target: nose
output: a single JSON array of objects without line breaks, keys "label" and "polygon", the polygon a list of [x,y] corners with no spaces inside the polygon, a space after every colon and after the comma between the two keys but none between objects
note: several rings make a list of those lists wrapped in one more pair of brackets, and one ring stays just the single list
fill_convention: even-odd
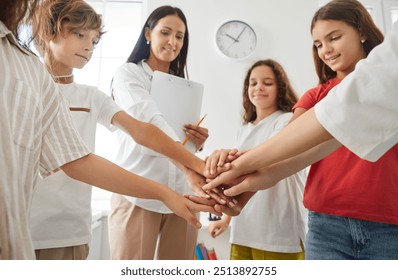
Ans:
[{"label": "nose", "polygon": [[87,40],[86,44],[85,42],[84,50],[88,52],[93,52],[94,48],[94,44],[92,40],[90,39],[88,40]]},{"label": "nose", "polygon": [[176,38],[174,36],[170,36],[169,39],[168,43],[173,46],[177,45],[176,44]]},{"label": "nose", "polygon": [[88,52],[92,52],[94,50],[94,46],[92,42],[91,44],[89,44],[83,49]]},{"label": "nose", "polygon": [[263,91],[264,89],[264,85],[262,83],[258,83],[255,88],[255,89],[259,91]]},{"label": "nose", "polygon": [[331,44],[327,43],[324,43],[322,50],[321,48],[321,53],[323,54],[327,54],[331,52],[332,51],[332,47]]}]

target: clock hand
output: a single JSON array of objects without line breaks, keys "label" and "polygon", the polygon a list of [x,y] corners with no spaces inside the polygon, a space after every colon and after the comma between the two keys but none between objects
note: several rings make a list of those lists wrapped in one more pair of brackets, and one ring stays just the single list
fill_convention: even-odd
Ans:
[{"label": "clock hand", "polygon": [[245,31],[246,27],[246,25],[239,34],[237,38],[236,39],[238,42],[239,40],[239,39],[243,32]]},{"label": "clock hand", "polygon": [[233,42],[238,42],[238,40],[231,36],[232,35],[226,34],[225,35],[233,40],[235,41]]}]

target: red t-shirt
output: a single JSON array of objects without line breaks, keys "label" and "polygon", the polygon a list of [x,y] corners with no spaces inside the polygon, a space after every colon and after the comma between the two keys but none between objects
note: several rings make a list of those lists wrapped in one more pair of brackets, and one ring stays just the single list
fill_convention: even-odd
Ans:
[{"label": "red t-shirt", "polygon": [[[344,147],[340,148],[336,151],[325,158],[312,165],[308,176],[304,194],[304,206],[310,210],[327,214],[393,224],[398,224],[398,145],[397,144],[375,163],[363,160]],[[341,80],[334,78],[325,83],[307,91],[296,104],[293,109],[300,107],[308,110],[327,95],[331,88],[338,84]]]}]

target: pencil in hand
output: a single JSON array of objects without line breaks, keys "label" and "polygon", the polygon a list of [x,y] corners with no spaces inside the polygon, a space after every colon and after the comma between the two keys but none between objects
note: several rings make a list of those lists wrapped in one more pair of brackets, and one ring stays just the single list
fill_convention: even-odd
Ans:
[{"label": "pencil in hand", "polygon": [[[204,119],[207,115],[206,113],[199,121],[196,125],[196,127],[199,127],[201,123],[202,123]],[[190,137],[188,136],[186,136],[186,137],[182,143],[182,145],[184,145],[189,141]]]}]

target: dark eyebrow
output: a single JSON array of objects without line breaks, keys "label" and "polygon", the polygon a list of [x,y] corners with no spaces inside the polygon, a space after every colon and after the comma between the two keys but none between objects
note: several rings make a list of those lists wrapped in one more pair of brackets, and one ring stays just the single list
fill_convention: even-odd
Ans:
[{"label": "dark eyebrow", "polygon": [[[263,79],[261,80],[268,80],[272,81],[276,80],[270,77],[266,77]],[[250,78],[250,81],[255,80],[257,79],[254,78]]]},{"label": "dark eyebrow", "polygon": [[[173,29],[167,26],[163,26],[160,28],[171,30],[169,31],[173,30]],[[177,33],[184,35],[185,35],[185,32],[183,31],[177,31]]]}]

